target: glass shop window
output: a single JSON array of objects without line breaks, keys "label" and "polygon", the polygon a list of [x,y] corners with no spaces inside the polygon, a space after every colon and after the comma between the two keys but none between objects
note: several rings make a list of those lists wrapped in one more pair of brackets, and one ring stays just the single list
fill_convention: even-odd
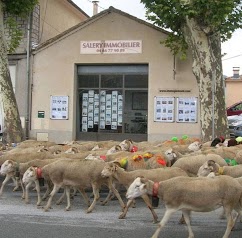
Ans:
[{"label": "glass shop window", "polygon": [[147,74],[145,75],[125,75],[125,88],[148,88],[148,76]]},{"label": "glass shop window", "polygon": [[78,88],[99,88],[99,75],[78,75]]}]

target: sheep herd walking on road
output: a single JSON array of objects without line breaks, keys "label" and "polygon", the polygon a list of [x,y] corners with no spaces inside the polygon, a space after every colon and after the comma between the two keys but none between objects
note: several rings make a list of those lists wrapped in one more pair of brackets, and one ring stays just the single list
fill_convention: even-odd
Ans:
[{"label": "sheep herd walking on road", "polygon": [[[211,211],[223,206],[223,214],[227,219],[227,226],[223,238],[229,237],[231,231],[242,212],[242,145],[238,144],[228,147],[228,140],[224,140],[213,146],[212,142],[201,143],[198,138],[187,138],[160,142],[133,142],[132,140],[95,142],[91,141],[80,141],[66,142],[62,144],[56,144],[52,142],[43,142],[32,140],[23,141],[16,146],[7,148],[3,144],[0,159],[0,175],[5,176],[0,189],[0,196],[4,193],[4,189],[11,179],[15,184],[14,190],[23,189],[22,198],[27,203],[31,202],[30,188],[34,185],[37,195],[36,206],[44,206],[44,211],[49,211],[57,192],[62,188],[64,192],[56,203],[61,203],[65,196],[67,201],[66,211],[71,210],[71,196],[78,191],[82,196],[87,206],[87,213],[92,212],[99,200],[103,187],[107,188],[109,192],[102,205],[108,203],[115,195],[121,207],[121,213],[118,217],[123,220],[127,215],[129,207],[135,204],[135,198],[141,196],[152,215],[154,224],[158,222],[158,218],[150,199],[159,197],[166,208],[165,214],[161,220],[157,229],[152,237],[158,237],[160,232],[174,212],[181,210],[183,217],[188,228],[189,238],[194,237],[190,222],[190,215],[192,211],[204,212]],[[43,195],[40,184],[44,179],[46,192]],[[92,190],[93,198],[89,197],[86,192],[88,188]],[[126,197],[122,196],[122,186],[127,190]]]}]

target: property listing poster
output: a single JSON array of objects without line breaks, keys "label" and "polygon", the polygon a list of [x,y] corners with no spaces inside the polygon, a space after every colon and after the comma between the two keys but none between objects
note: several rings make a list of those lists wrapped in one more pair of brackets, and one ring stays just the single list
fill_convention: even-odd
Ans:
[{"label": "property listing poster", "polygon": [[181,97],[177,98],[177,114],[176,121],[179,122],[184,122],[193,123],[197,122],[197,98],[195,97]]},{"label": "property listing poster", "polygon": [[122,95],[118,95],[118,91],[113,91],[107,94],[107,91],[103,90],[100,91],[100,94],[95,93],[94,90],[90,90],[86,93],[83,93],[82,98],[82,132],[87,132],[89,128],[91,129],[95,125],[99,125],[99,129],[107,129],[106,126],[110,126],[111,130],[116,130],[118,126],[122,126],[122,111],[123,99]]},{"label": "property listing poster", "polygon": [[50,99],[50,119],[61,120],[67,120],[68,118],[68,96],[51,96]]},{"label": "property listing poster", "polygon": [[155,97],[154,100],[154,121],[161,122],[174,122],[174,111],[175,107],[174,103],[175,103],[174,97]]}]

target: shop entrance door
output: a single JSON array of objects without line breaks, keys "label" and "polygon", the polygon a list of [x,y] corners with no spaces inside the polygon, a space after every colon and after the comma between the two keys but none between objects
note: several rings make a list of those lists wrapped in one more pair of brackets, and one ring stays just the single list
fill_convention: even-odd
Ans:
[{"label": "shop entrance door", "polygon": [[77,140],[93,140],[97,141],[104,140],[115,140],[132,139],[135,141],[147,141],[148,89],[148,65],[129,65],[115,66],[111,66],[78,66],[78,77],[77,120]]}]

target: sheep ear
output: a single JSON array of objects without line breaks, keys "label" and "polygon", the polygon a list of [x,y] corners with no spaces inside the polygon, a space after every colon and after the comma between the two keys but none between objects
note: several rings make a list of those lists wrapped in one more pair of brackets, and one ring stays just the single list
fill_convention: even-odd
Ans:
[{"label": "sheep ear", "polygon": [[141,183],[146,183],[148,180],[146,178],[142,177],[140,177],[141,179],[140,178]]}]

